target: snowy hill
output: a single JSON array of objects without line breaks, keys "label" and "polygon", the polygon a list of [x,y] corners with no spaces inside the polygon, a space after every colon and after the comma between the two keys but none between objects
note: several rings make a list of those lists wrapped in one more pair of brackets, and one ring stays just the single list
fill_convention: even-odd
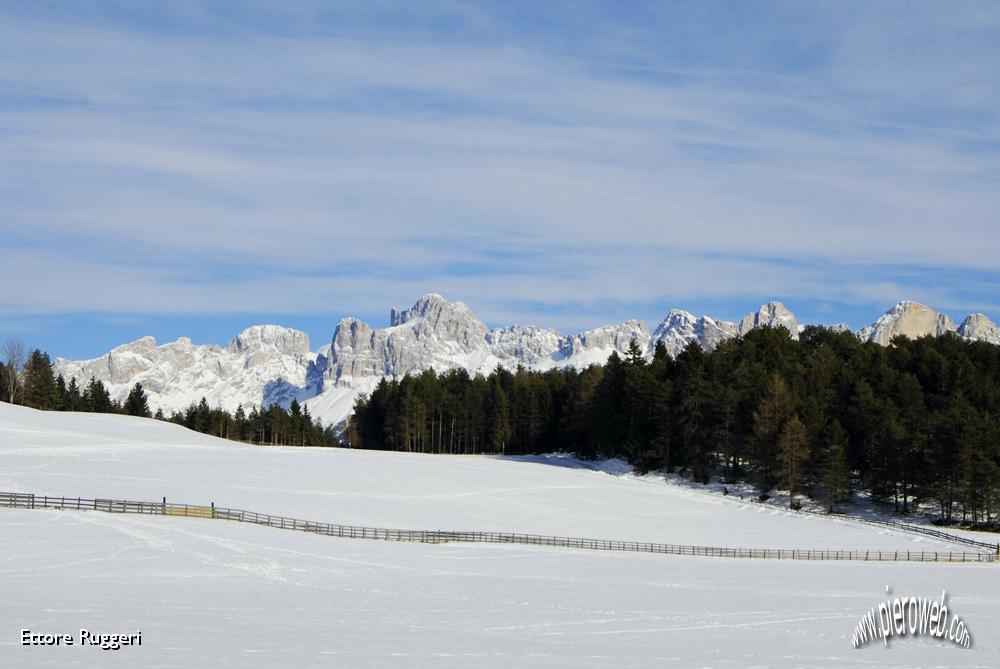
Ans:
[{"label": "snowy hill", "polygon": [[[517,667],[680,666],[997,666],[1000,586],[995,565],[800,562],[610,553],[519,546],[407,544],[340,539],[211,520],[69,511],[0,509],[0,533],[4,547],[0,584],[9,625],[46,633],[143,631],[143,646],[108,653],[95,648],[24,648],[13,633],[0,640],[0,655],[17,667],[185,666]],[[931,540],[817,516],[806,516],[629,476],[621,465],[601,472],[569,458],[510,459],[248,446],[204,436],[163,422],[112,415],[41,412],[0,403],[0,489],[72,495],[216,503],[319,520],[410,528],[489,529],[733,546],[954,550]],[[850,634],[859,617],[884,598],[887,583],[897,594],[936,597],[947,588],[950,608],[970,624],[975,642],[971,652],[922,638],[893,641],[891,648],[852,649]]]},{"label": "snowy hill", "polygon": [[[238,405],[287,404],[294,398],[308,405],[313,415],[334,425],[348,417],[358,394],[370,391],[381,378],[433,369],[441,371],[460,367],[472,374],[489,372],[497,367],[543,370],[603,363],[613,351],[624,355],[634,339],[649,358],[660,341],[672,357],[694,341],[709,351],[725,340],[763,326],[784,327],[796,338],[801,329],[793,313],[779,302],[769,302],[737,324],[673,309],[651,333],[645,321],[630,320],[574,334],[530,326],[488,327],[465,305],[432,293],[421,297],[410,309],[390,310],[390,327],[374,328],[354,317],[340,320],[329,343],[312,352],[305,333],[275,325],[254,325],[238,335],[224,348],[213,345],[194,345],[187,337],[159,346],[150,336],[114,349],[98,359],[79,361],[56,359],[55,371],[84,385],[92,376],[104,382],[114,398],[122,400],[136,381],[142,383],[154,409],[181,410],[205,396],[211,404],[233,411]],[[885,344],[895,335],[919,336],[954,331],[969,339],[1000,342],[1000,329],[982,314],[968,317],[958,329],[949,318],[914,302],[902,302],[858,334],[865,340]]]},{"label": "snowy hill", "polygon": [[[689,544],[773,547],[781,536],[782,547],[954,550],[952,546],[919,536],[881,534],[868,527],[764,507],[748,500],[727,499],[665,484],[658,485],[626,475],[610,475],[571,458],[549,457],[506,458],[469,456],[445,456],[360,450],[249,446],[204,435],[161,421],[113,415],[39,411],[0,403],[0,490],[137,499],[170,499],[195,503],[213,501],[223,505],[311,519],[327,519],[349,524],[423,529],[430,523],[439,528],[462,530],[495,530],[614,538],[620,535],[646,540]],[[620,462],[616,470],[623,473],[630,469]]]}]

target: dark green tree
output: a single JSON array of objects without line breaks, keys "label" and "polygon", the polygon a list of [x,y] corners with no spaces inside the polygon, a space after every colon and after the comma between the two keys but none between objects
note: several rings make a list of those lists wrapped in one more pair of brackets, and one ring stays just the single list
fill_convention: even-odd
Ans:
[{"label": "dark green tree", "polygon": [[147,397],[141,384],[137,382],[132,387],[127,397],[123,406],[123,412],[127,415],[142,417],[147,418],[151,417],[151,413],[149,409]]},{"label": "dark green tree", "polygon": [[754,414],[754,426],[752,458],[754,480],[759,490],[764,494],[772,489],[777,482],[780,459],[779,452],[779,442],[784,431],[785,425],[791,417],[793,409],[793,400],[785,380],[778,372],[774,372],[769,379],[765,392]]},{"label": "dark green tree", "polygon": [[797,415],[792,415],[784,424],[781,430],[778,446],[778,455],[783,479],[786,483],[789,494],[789,507],[795,509],[799,507],[795,497],[800,488],[803,477],[803,465],[809,456],[809,435],[805,425]]},{"label": "dark green tree", "polygon": [[24,368],[23,377],[23,403],[27,406],[47,410],[59,408],[60,399],[50,360],[47,354],[35,349],[30,355]]},{"label": "dark green tree", "polygon": [[850,495],[850,473],[846,459],[847,435],[840,423],[835,420],[829,424],[824,437],[825,454],[822,473],[822,489],[829,513],[833,512],[836,503],[845,499]]},{"label": "dark green tree", "polygon": [[111,413],[115,412],[115,406],[110,397],[108,392],[101,381],[91,377],[81,399],[81,404],[84,411],[96,413]]}]

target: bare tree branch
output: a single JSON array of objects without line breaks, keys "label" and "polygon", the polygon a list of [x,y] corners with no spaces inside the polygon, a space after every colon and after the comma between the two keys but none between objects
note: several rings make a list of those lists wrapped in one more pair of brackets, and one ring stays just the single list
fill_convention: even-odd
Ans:
[{"label": "bare tree branch", "polygon": [[15,404],[15,395],[18,387],[18,383],[23,372],[23,367],[27,357],[27,350],[23,342],[16,340],[6,340],[3,346],[3,353],[4,363],[7,374],[8,397],[11,404]]}]

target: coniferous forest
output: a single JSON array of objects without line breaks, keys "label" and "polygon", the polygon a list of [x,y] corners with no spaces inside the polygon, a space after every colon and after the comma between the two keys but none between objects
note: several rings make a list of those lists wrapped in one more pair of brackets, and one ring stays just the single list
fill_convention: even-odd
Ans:
[{"label": "coniferous forest", "polygon": [[[1000,346],[964,340],[954,335],[894,340],[889,347],[860,342],[854,334],[809,326],[796,341],[782,328],[763,328],[724,342],[709,354],[694,343],[672,360],[661,344],[649,361],[635,344],[624,357],[613,353],[603,366],[542,372],[497,369],[486,377],[459,370],[437,373],[433,370],[380,382],[371,394],[359,398],[343,436],[350,447],[431,453],[515,455],[566,452],[585,458],[622,457],[641,471],[679,472],[697,481],[748,482],[764,496],[775,489],[788,490],[792,501],[807,495],[832,510],[859,491],[902,512],[933,505],[943,521],[998,526],[1000,509]],[[124,414],[168,420],[203,433],[256,444],[319,446],[341,445],[339,437],[295,401],[287,410],[277,406],[230,412],[209,406],[205,399],[171,415],[151,414],[143,387],[137,383],[123,403],[112,400],[101,381],[92,379],[83,387],[54,376],[48,355],[35,349],[14,374],[0,362],[0,399],[40,409]]]},{"label": "coniferous forest", "polygon": [[217,407],[210,407],[205,397],[181,411],[165,416],[162,411],[151,413],[142,384],[134,384],[124,402],[113,401],[101,380],[92,379],[81,389],[73,378],[67,385],[62,375],[54,376],[49,356],[36,348],[22,365],[0,362],[0,400],[44,410],[77,411],[100,413],[114,413],[166,420],[206,434],[255,444],[301,446],[332,446],[340,444],[333,431],[311,416],[307,408],[293,400],[288,410],[274,404],[262,409],[252,407],[248,413],[241,405],[232,413]]},{"label": "coniferous forest", "polygon": [[784,328],[763,328],[723,343],[710,354],[694,343],[672,360],[660,344],[649,362],[634,343],[625,358],[613,353],[604,366],[543,372],[494,370],[487,378],[457,370],[425,373],[381,382],[368,397],[359,398],[345,436],[352,447],[438,453],[534,454],[563,451],[587,458],[622,457],[642,471],[680,472],[700,481],[751,482],[763,496],[775,489],[788,490],[794,508],[803,495],[821,501],[830,511],[857,491],[904,512],[932,504],[943,521],[996,525],[1000,511],[1000,346],[964,340],[954,335],[895,340],[888,347],[862,342],[852,333],[809,326],[796,342]]}]

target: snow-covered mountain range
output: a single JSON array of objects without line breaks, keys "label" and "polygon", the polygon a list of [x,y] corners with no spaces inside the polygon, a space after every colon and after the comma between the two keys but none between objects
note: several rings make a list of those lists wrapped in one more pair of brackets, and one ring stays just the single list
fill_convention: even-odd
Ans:
[{"label": "snow-covered mountain range", "polygon": [[[306,333],[276,325],[255,325],[238,334],[225,348],[214,345],[195,345],[187,337],[159,346],[151,336],[118,347],[98,358],[80,361],[56,359],[55,371],[84,385],[91,377],[101,380],[115,399],[123,399],[133,384],[142,383],[152,407],[170,413],[206,397],[209,403],[232,411],[239,405],[288,404],[294,398],[306,404],[313,415],[336,425],[349,415],[358,394],[370,391],[381,378],[423,371],[462,368],[473,374],[486,373],[497,367],[543,370],[603,363],[613,350],[624,354],[634,339],[650,358],[659,341],[673,357],[693,341],[710,351],[721,342],[763,326],[784,327],[797,339],[801,328],[793,314],[779,302],[772,302],[749,314],[738,324],[673,309],[651,333],[644,321],[630,320],[573,335],[532,326],[486,327],[464,303],[449,301],[437,294],[427,294],[408,309],[391,311],[389,328],[374,328],[355,318],[344,318],[336,327],[330,343],[312,351]],[[886,345],[897,334],[911,337],[955,331],[964,338],[1000,344],[1000,328],[983,314],[970,315],[958,327],[949,317],[917,303],[904,300],[857,334],[861,339]],[[847,325],[835,325],[832,329],[847,330]]]}]

